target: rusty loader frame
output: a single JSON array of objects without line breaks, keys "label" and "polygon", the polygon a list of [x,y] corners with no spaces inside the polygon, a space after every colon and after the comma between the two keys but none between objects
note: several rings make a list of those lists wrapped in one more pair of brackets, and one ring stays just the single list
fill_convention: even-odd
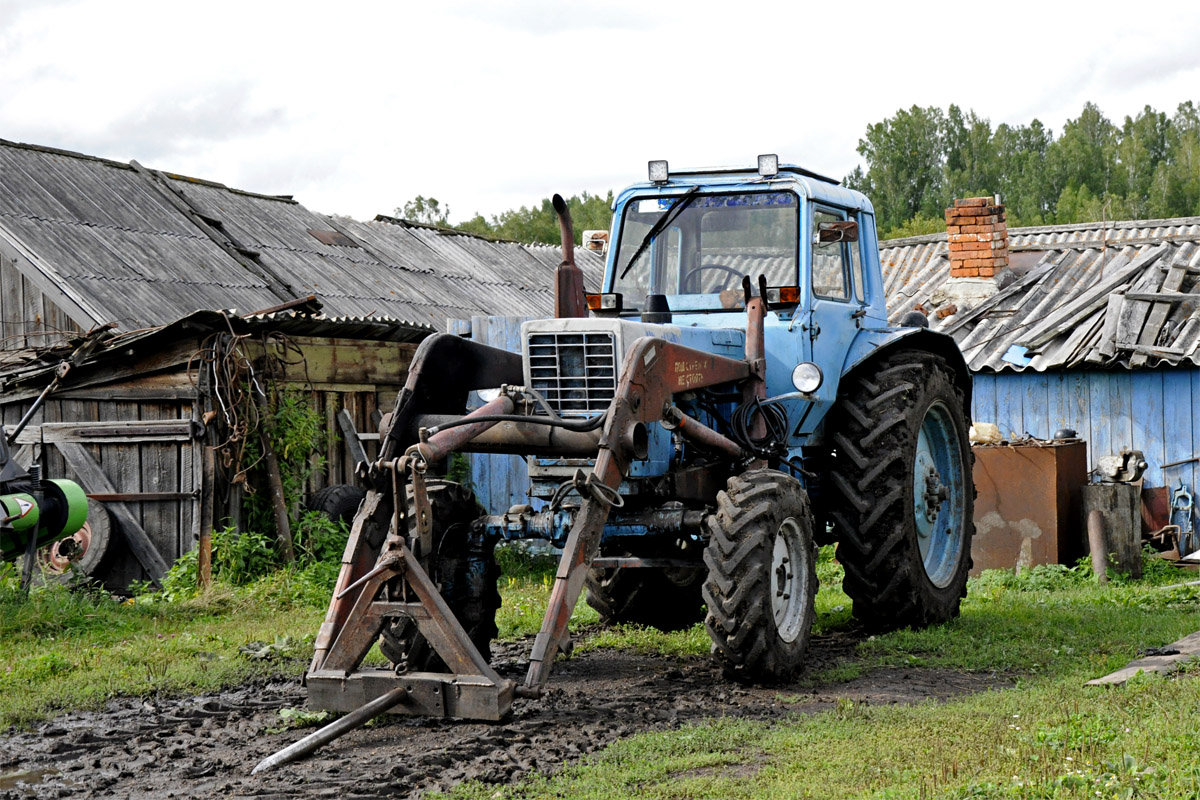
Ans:
[{"label": "rusty loader frame", "polygon": [[[640,338],[627,351],[616,394],[607,411],[599,417],[569,425],[550,425],[524,391],[521,356],[442,333],[427,339],[418,350],[393,412],[383,420],[380,458],[358,468],[369,492],[353,523],[334,595],[318,636],[306,683],[313,706],[347,712],[374,702],[375,714],[389,706],[394,713],[497,721],[506,715],[515,697],[540,697],[550,676],[555,657],[569,644],[568,623],[595,558],[610,509],[623,505],[619,489],[633,461],[646,456],[648,426],[660,422],[686,438],[750,464],[753,457],[728,437],[680,413],[672,403],[673,393],[735,383],[746,400],[765,397],[763,341],[763,286],[754,297],[748,280],[743,283],[748,321],[744,360],[716,355],[653,337]],[[518,684],[495,673],[444,599],[430,574],[433,545],[433,513],[426,485],[427,471],[457,451],[595,458],[591,474],[576,473],[575,485],[583,498],[564,547],[540,633],[535,638],[524,683]],[[450,672],[406,672],[362,666],[365,657],[386,626],[400,618],[412,623]],[[500,396],[464,416],[468,391],[501,387]]]}]

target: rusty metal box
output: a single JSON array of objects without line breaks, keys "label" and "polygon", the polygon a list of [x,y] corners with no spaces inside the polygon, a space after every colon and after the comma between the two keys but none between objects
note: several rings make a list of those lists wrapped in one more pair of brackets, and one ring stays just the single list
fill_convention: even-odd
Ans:
[{"label": "rusty metal box", "polygon": [[1071,564],[1086,553],[1086,535],[1082,525],[1081,490],[1088,480],[1086,443],[1078,441],[1019,445],[976,446],[973,475],[977,493],[974,516],[976,528],[972,549],[974,564],[971,574],[976,576],[983,569],[1006,569],[1052,563]]}]

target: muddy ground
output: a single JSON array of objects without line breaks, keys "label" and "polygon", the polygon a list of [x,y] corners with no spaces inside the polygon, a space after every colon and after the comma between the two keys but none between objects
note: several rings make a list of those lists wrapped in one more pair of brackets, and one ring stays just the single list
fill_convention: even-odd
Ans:
[{"label": "muddy ground", "polygon": [[[265,683],[196,697],[113,701],[103,711],[66,713],[32,731],[0,736],[0,798],[112,797],[117,798],[203,798],[256,797],[412,798],[471,779],[505,784],[533,772],[550,773],[622,737],[715,717],[770,719],[828,709],[844,698],[877,705],[939,699],[1012,684],[1007,677],[910,668],[882,669],[850,682],[812,686],[810,678],[790,687],[741,687],[725,682],[707,659],[675,659],[613,651],[592,651],[558,664],[547,695],[537,701],[518,700],[507,722],[492,724],[394,717],[349,735],[302,761],[253,778],[249,772],[262,759],[311,731],[281,730],[280,708],[302,706],[306,697],[298,681]],[[856,635],[841,633],[813,639],[807,675],[853,660]],[[495,664],[501,673],[520,681],[531,642],[497,643]]]}]

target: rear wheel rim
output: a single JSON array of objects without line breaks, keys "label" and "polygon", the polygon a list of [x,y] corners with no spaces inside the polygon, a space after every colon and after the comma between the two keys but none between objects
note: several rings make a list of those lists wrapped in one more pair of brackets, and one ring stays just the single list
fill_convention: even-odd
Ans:
[{"label": "rear wheel rim", "polygon": [[918,432],[912,475],[913,483],[913,514],[920,556],[926,575],[934,586],[943,589],[952,583],[962,557],[966,486],[960,435],[949,408],[939,399],[927,409]]},{"label": "rear wheel rim", "polygon": [[788,517],[780,525],[773,544],[770,587],[772,611],[776,629],[780,639],[790,644],[803,634],[808,590],[807,555],[804,550],[802,533],[799,522],[793,517]]}]

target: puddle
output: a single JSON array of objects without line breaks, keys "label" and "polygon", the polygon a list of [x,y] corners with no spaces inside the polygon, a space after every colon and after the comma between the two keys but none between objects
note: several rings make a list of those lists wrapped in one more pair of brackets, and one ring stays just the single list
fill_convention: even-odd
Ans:
[{"label": "puddle", "polygon": [[10,772],[0,773],[0,790],[18,789],[21,785],[32,786],[42,782],[48,776],[55,776],[59,774],[59,770],[45,768],[42,769],[18,770]]}]

